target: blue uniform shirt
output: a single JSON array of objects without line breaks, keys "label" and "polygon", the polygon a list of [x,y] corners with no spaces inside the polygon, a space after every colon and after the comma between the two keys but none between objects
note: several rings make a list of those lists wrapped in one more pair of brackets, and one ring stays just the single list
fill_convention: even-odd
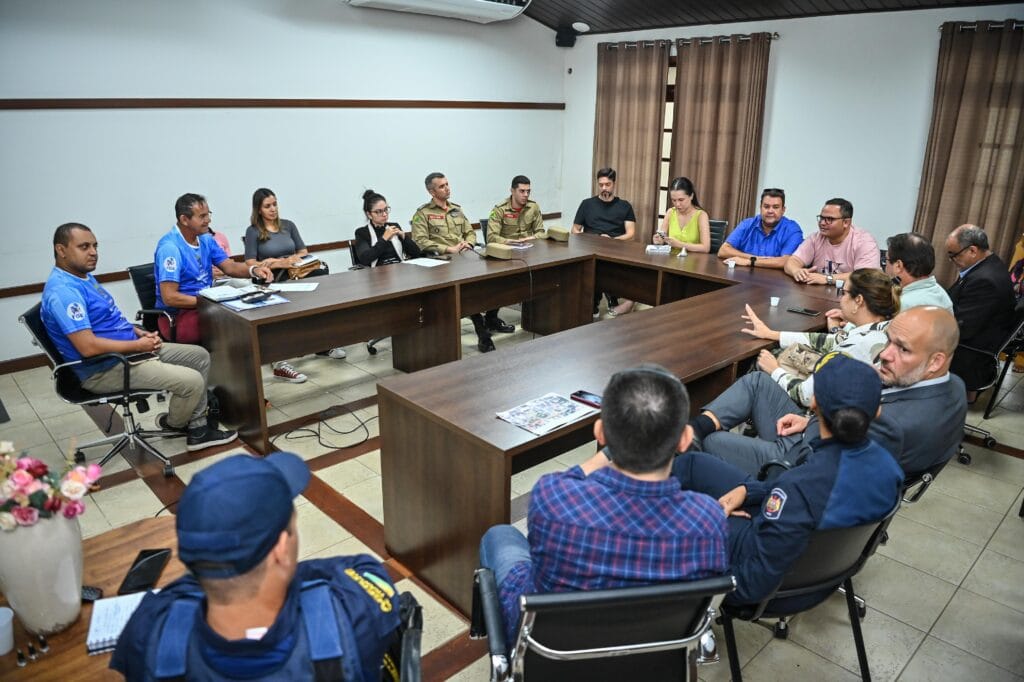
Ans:
[{"label": "blue uniform shirt", "polygon": [[792,254],[803,241],[803,235],[800,226],[794,221],[783,216],[773,230],[766,236],[763,231],[761,216],[757,215],[741,222],[725,241],[739,251],[759,257],[775,257]]},{"label": "blue uniform shirt", "polygon": [[[83,358],[68,338],[69,334],[90,329],[95,336],[108,339],[132,341],[138,338],[133,326],[124,316],[109,293],[102,287],[91,273],[81,278],[55,266],[51,272],[44,287],[41,310],[41,317],[47,332],[66,362],[75,361]],[[75,367],[76,374],[83,380],[96,373],[113,367],[118,361],[112,358],[84,367]]]},{"label": "blue uniform shirt", "polygon": [[160,291],[160,283],[167,281],[178,282],[180,293],[195,296],[199,291],[212,285],[212,267],[221,263],[229,258],[209,233],[199,235],[198,246],[193,246],[185,240],[177,225],[160,239],[157,246],[154,259],[154,269],[156,284],[156,304],[159,309],[176,310],[163,302]]}]

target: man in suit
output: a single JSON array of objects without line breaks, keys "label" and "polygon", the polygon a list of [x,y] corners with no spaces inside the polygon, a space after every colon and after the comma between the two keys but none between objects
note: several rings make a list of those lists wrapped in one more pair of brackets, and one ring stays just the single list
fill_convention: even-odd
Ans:
[{"label": "man in suit", "polygon": [[979,388],[991,379],[992,365],[991,355],[1006,337],[1012,323],[1015,300],[1007,266],[990,250],[987,234],[978,226],[966,224],[956,228],[946,240],[947,255],[960,272],[957,280],[948,290],[959,329],[961,345],[976,350],[965,350],[962,346],[954,356],[950,370],[963,380],[968,391],[968,401],[973,402]]},{"label": "man in suit", "polygon": [[[886,329],[888,343],[879,356],[878,372],[883,384],[881,415],[873,421],[868,433],[869,438],[893,454],[907,474],[920,472],[952,457],[960,441],[966,410],[965,390],[961,379],[949,372],[950,362],[958,341],[958,325],[950,312],[934,306],[919,306],[897,314]],[[820,435],[817,417],[807,417],[782,388],[763,372],[754,372],[743,377],[707,406],[690,422],[699,441],[694,447],[733,464],[748,474],[756,474],[764,463],[783,460],[798,465],[811,454],[810,441]],[[758,435],[750,438],[728,430],[752,418]]]}]

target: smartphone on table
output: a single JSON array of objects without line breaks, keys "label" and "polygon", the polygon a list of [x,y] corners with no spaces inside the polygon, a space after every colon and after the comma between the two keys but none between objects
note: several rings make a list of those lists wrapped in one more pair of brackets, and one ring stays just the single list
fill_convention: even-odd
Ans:
[{"label": "smartphone on table", "polygon": [[148,590],[155,586],[171,556],[171,549],[167,548],[160,549],[144,549],[139,552],[116,593],[122,595]]},{"label": "smartphone on table", "polygon": [[570,395],[571,399],[598,409],[601,407],[602,399],[600,395],[584,390],[579,390]]}]

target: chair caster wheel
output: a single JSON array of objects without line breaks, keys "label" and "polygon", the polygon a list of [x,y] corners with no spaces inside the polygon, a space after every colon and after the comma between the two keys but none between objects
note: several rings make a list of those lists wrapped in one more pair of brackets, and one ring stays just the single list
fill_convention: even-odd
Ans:
[{"label": "chair caster wheel", "polygon": [[866,616],[867,611],[866,606],[858,606],[857,611],[858,617],[862,620],[864,620]]},{"label": "chair caster wheel", "polygon": [[377,348],[373,346],[369,345],[367,347],[367,352],[371,355],[376,355],[378,352]]},{"label": "chair caster wheel", "polygon": [[778,639],[788,639],[788,632],[789,634],[788,626],[786,622],[780,620],[774,625],[773,632],[774,637]]},{"label": "chair caster wheel", "polygon": [[983,442],[985,447],[990,449],[996,447],[997,443],[996,439],[990,436],[985,438]]},{"label": "chair caster wheel", "polygon": [[964,465],[970,465],[972,461],[972,458],[970,454],[963,452],[957,456],[958,462]]},{"label": "chair caster wheel", "polygon": [[174,467],[170,464],[166,464],[163,468],[163,475],[166,477],[170,477],[174,475]]},{"label": "chair caster wheel", "polygon": [[73,455],[74,463],[77,464],[84,464],[86,460],[86,456],[81,450],[77,450]]}]

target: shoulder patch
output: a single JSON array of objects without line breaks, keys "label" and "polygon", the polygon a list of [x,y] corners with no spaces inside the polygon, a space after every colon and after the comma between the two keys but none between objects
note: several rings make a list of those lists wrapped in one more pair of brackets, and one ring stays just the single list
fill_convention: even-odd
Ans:
[{"label": "shoulder patch", "polygon": [[82,305],[78,302],[72,302],[67,307],[66,312],[69,319],[77,322],[82,321],[85,317],[85,311]]},{"label": "shoulder patch", "polygon": [[173,256],[169,256],[163,260],[163,267],[166,272],[175,272],[177,268],[176,260]]},{"label": "shoulder patch", "polygon": [[[378,587],[376,581],[372,582],[365,577],[366,574],[360,574],[350,567],[345,569],[344,574],[353,581],[366,592],[370,599],[376,603],[382,612],[386,613],[391,611],[393,607],[390,595]],[[389,591],[393,593],[389,585]]]},{"label": "shoulder patch", "polygon": [[764,517],[770,520],[776,520],[781,516],[787,497],[786,492],[779,488],[773,488],[764,505],[763,513]]}]

